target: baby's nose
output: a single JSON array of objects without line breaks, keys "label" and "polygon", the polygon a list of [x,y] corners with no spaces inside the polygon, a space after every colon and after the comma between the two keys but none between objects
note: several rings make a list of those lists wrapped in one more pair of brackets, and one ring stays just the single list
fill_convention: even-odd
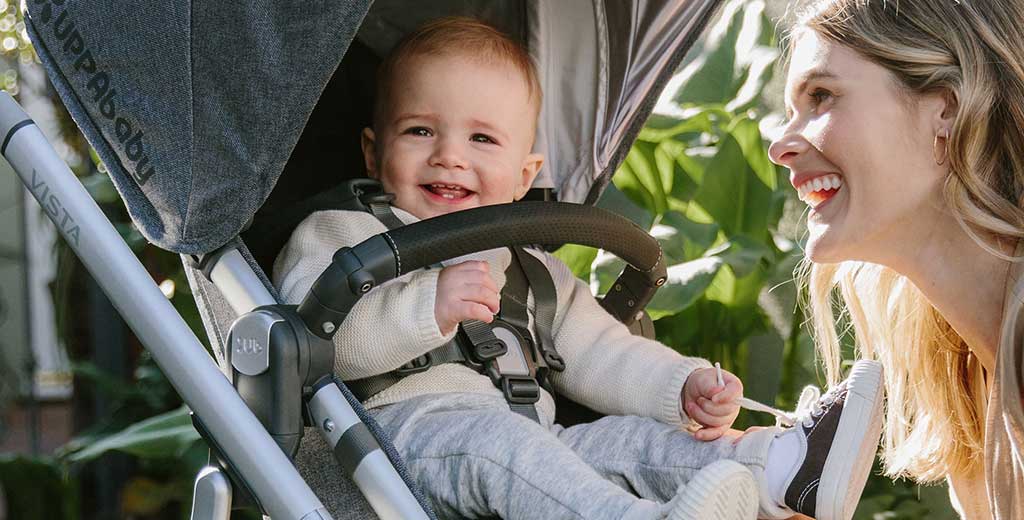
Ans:
[{"label": "baby's nose", "polygon": [[441,167],[447,169],[466,169],[468,165],[463,147],[449,139],[440,139],[431,159],[431,165]]}]

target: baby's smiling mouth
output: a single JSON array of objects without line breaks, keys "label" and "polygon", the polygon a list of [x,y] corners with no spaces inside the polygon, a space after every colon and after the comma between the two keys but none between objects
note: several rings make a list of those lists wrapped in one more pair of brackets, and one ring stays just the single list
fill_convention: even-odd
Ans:
[{"label": "baby's smiling mouth", "polygon": [[421,188],[435,195],[443,198],[447,200],[456,201],[466,198],[474,194],[474,192],[456,184],[432,183],[419,185]]}]

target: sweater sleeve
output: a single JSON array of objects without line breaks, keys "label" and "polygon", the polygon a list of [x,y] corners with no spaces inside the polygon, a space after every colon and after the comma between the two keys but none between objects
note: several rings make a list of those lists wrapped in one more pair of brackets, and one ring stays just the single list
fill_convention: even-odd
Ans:
[{"label": "sweater sleeve", "polygon": [[551,379],[557,390],[571,399],[602,413],[618,415],[635,415],[653,418],[669,424],[682,424],[689,421],[680,408],[681,389],[692,370],[712,365],[704,359],[684,356],[656,341],[634,335],[621,323],[603,309],[591,293],[589,287],[573,275],[566,265],[551,255],[543,255],[556,287],[558,303],[552,333],[556,349],[565,360],[566,368],[564,372],[553,374]]},{"label": "sweater sleeve", "polygon": [[[376,287],[358,301],[333,338],[335,345],[335,373],[342,378],[354,380],[391,371],[411,360],[447,342],[455,334],[441,335],[433,312],[439,269],[426,269],[412,272]],[[321,211],[310,216],[298,226],[275,262],[273,280],[286,303],[299,303],[307,294],[313,283],[330,263],[333,255],[341,247],[352,246],[387,229],[376,219],[367,213],[345,211]]]}]

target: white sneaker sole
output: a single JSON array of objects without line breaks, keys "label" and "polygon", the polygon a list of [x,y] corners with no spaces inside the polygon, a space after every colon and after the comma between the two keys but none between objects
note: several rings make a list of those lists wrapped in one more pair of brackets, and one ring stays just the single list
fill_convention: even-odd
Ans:
[{"label": "white sneaker sole", "polygon": [[758,503],[758,489],[752,473],[745,466],[730,460],[719,460],[705,467],[693,477],[683,490],[676,505],[667,517],[671,520],[751,520],[756,518]]},{"label": "white sneaker sole", "polygon": [[848,393],[829,456],[824,465],[816,497],[817,520],[850,520],[856,509],[877,451],[882,423],[882,415],[879,411],[883,396],[881,363],[864,360],[856,363],[850,373],[847,384]]}]

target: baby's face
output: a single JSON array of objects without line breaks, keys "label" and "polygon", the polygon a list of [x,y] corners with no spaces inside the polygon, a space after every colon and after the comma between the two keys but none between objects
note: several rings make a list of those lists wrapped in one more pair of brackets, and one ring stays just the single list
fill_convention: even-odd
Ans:
[{"label": "baby's face", "polygon": [[530,153],[536,121],[528,87],[523,75],[512,64],[483,62],[455,55],[416,58],[396,72],[386,113],[381,119],[376,133],[369,129],[364,131],[363,147],[369,175],[381,181],[385,189],[396,196],[394,205],[422,219],[479,206],[512,202],[526,193],[543,161],[542,155]]}]

